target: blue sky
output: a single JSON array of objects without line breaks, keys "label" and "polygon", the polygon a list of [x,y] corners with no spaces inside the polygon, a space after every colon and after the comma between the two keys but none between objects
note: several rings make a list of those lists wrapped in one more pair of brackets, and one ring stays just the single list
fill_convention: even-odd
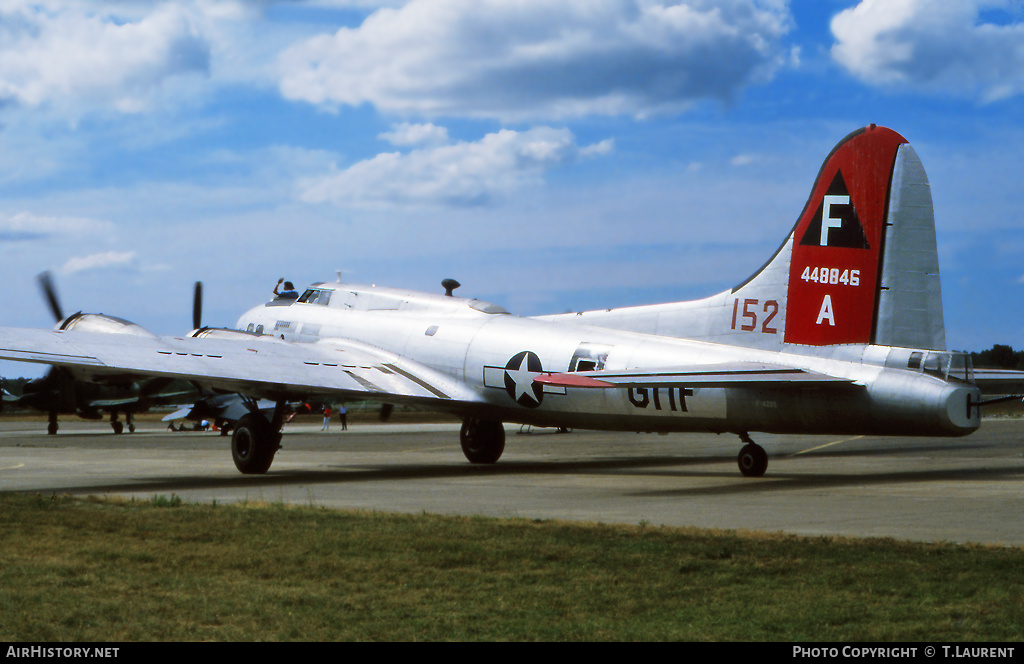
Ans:
[{"label": "blue sky", "polygon": [[205,324],[231,326],[242,311],[266,299],[279,276],[299,284],[336,279],[437,291],[446,276],[463,282],[459,294],[490,300],[525,315],[696,298],[729,288],[759,268],[791,229],[827,152],[849,132],[870,122],[890,126],[911,140],[929,173],[935,202],[948,346],[976,351],[1000,342],[1024,347],[1024,189],[1020,185],[1024,148],[1024,11],[1020,1],[944,0],[684,0],[400,0],[177,1],[0,0],[0,274],[7,285],[2,325],[52,326],[34,279],[39,272],[53,270],[66,311],[97,311],[129,318],[160,334],[189,330],[192,283],[205,282]]}]

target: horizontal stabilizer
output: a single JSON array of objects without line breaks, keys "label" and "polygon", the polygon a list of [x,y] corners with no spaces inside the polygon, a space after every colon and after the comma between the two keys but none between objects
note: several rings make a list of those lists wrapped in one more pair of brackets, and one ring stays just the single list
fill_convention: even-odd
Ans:
[{"label": "horizontal stabilizer", "polygon": [[973,369],[974,382],[984,395],[1024,395],[1024,371],[993,369]]},{"label": "horizontal stabilizer", "polygon": [[655,370],[643,369],[620,371],[594,371],[570,373],[542,374],[535,379],[538,383],[562,387],[593,388],[694,387],[735,387],[768,386],[775,387],[856,386],[853,380],[786,366],[750,362],[739,362],[688,367],[678,367]]},{"label": "horizontal stabilizer", "polygon": [[193,410],[193,406],[186,406],[182,408],[163,417],[161,420],[166,422],[187,417]]}]

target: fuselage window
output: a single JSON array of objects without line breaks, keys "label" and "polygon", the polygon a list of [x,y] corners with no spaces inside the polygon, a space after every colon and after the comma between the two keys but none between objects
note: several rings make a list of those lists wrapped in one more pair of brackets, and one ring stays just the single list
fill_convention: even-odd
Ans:
[{"label": "fuselage window", "polygon": [[569,372],[603,370],[611,347],[584,342],[578,347],[570,361]]}]

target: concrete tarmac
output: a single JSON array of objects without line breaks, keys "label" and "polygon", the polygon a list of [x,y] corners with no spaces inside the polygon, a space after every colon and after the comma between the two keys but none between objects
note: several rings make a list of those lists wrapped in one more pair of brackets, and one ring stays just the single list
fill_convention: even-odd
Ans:
[{"label": "concrete tarmac", "polygon": [[56,437],[44,435],[45,423],[0,421],[0,491],[135,496],[176,495],[189,502],[259,501],[415,513],[461,514],[783,532],[802,535],[830,535],[1024,546],[1024,453],[1024,419],[987,419],[978,433],[959,439],[754,435],[770,455],[768,473],[758,480],[740,476],[734,459],[741,445],[735,436],[704,434],[659,435],[576,431],[565,435],[542,429],[520,434],[519,427],[508,426],[505,456],[494,466],[471,466],[459,448],[457,424],[354,425],[342,433],[336,421],[326,434],[315,424],[287,424],[282,448],[266,476],[243,476],[234,469],[227,440],[215,433],[171,433],[159,423],[141,423],[135,434],[112,435],[108,423],[67,420]]}]

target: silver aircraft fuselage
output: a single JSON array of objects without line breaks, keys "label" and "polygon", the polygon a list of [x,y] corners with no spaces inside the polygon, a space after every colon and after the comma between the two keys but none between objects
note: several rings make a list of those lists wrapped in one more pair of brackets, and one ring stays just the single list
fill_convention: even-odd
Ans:
[{"label": "silver aircraft fuselage", "polygon": [[[837,346],[817,355],[770,351],[624,331],[568,322],[515,316],[485,302],[396,289],[342,284],[315,284],[297,301],[276,300],[248,311],[239,318],[237,329],[267,334],[290,341],[330,344],[332,338],[355,340],[410,359],[461,382],[480,397],[482,403],[447,405],[457,415],[526,424],[633,431],[681,431],[921,435],[962,436],[980,427],[979,390],[970,383],[969,359],[962,354],[859,344]],[[763,363],[797,367],[848,380],[843,387],[753,384],[715,387],[644,386],[598,389],[546,385],[534,380],[543,374],[599,370],[625,370],[733,363]]]}]

